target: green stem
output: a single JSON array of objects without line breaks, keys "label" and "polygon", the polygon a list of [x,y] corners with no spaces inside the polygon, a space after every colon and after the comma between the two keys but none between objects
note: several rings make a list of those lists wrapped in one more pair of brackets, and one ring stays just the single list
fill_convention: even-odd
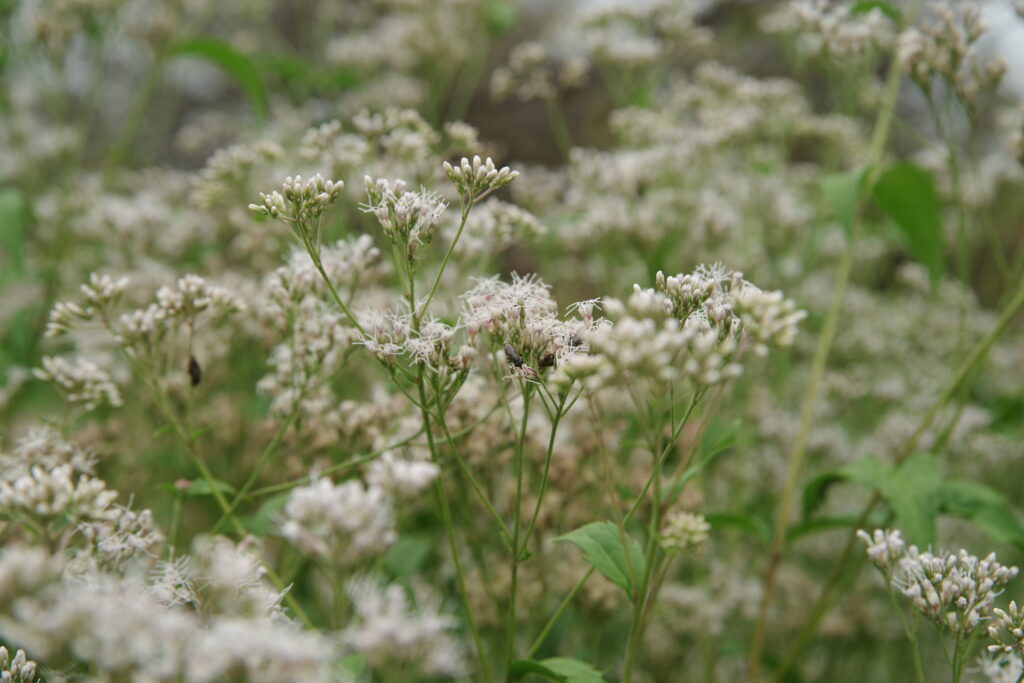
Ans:
[{"label": "green stem", "polygon": [[[767,630],[769,610],[772,602],[776,576],[783,555],[786,532],[802,471],[808,437],[818,403],[818,395],[837,326],[852,268],[855,247],[862,219],[860,215],[854,218],[843,256],[836,274],[833,294],[812,363],[811,377],[803,398],[799,431],[787,458],[787,474],[783,491],[777,503],[771,548],[763,580],[762,596],[749,654],[746,679],[748,683],[755,683],[759,680]],[[883,158],[892,124],[901,81],[900,63],[894,56],[891,60],[880,107],[867,157],[867,173],[860,190],[872,186]],[[907,12],[908,24],[914,21],[922,0],[915,0]]]},{"label": "green stem", "polygon": [[460,238],[467,221],[469,214],[474,202],[463,199],[462,204],[460,223],[456,233],[451,243],[446,251],[441,264],[424,303],[420,310],[420,314],[416,315],[415,309],[413,312],[418,323],[422,313],[426,311],[435,295],[441,280],[454,249]]},{"label": "green stem", "polygon": [[515,470],[516,484],[513,514],[513,532],[510,564],[511,580],[509,600],[507,644],[506,650],[508,666],[514,660],[516,625],[516,608],[518,581],[518,566],[520,562],[521,515],[523,474],[523,463],[525,455],[525,447],[526,433],[529,417],[532,389],[532,385],[528,383],[521,383],[521,389],[523,397],[523,409],[515,455]]},{"label": "green stem", "polygon": [[550,467],[552,461],[554,444],[559,424],[568,395],[568,391],[560,396],[558,405],[555,411],[550,433],[542,476],[535,506],[522,543],[522,551],[525,551],[538,519],[543,499],[548,482]]},{"label": "green stem", "polygon": [[229,508],[215,525],[211,533],[216,534],[245,498],[266,465],[270,457],[276,450],[285,433],[294,421],[298,413],[298,403],[301,399],[301,394],[287,420],[280,423],[271,440],[265,448],[247,480],[231,502]]}]

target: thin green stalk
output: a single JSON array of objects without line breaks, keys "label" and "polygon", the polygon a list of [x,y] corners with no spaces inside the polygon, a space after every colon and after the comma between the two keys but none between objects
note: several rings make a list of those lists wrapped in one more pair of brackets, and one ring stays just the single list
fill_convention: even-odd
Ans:
[{"label": "thin green stalk", "polygon": [[503,541],[510,550],[515,550],[511,544],[512,538],[507,526],[497,512],[483,488],[459,452],[454,440],[447,427],[446,423],[442,420],[439,424],[453,455],[455,461],[494,521],[498,526]]},{"label": "thin green stalk", "polygon": [[237,493],[231,502],[229,508],[215,525],[211,533],[216,534],[245,498],[279,444],[285,433],[294,421],[298,413],[297,406],[298,400],[288,419],[280,423],[272,438],[260,456],[253,470],[241,489]]},{"label": "thin green stalk", "polygon": [[557,146],[563,158],[568,159],[572,144],[571,135],[566,120],[559,103],[554,97],[544,99],[545,113],[548,119],[551,131]]},{"label": "thin green stalk", "polygon": [[522,501],[523,463],[525,455],[525,443],[531,403],[532,385],[528,383],[520,383],[523,399],[523,411],[516,448],[515,459],[515,469],[516,485],[513,514],[513,529],[510,565],[511,577],[509,600],[507,645],[506,649],[508,665],[514,660],[516,625],[516,608],[518,581],[518,565],[520,561],[521,513]]},{"label": "thin green stalk", "polygon": [[[455,236],[446,251],[441,264],[424,303],[420,310],[421,314],[426,311],[435,295],[450,258],[467,222],[468,216],[473,205],[478,200],[468,201],[463,200],[462,203],[460,223]],[[414,310],[414,318],[418,321],[422,315],[416,315]]]},{"label": "thin green stalk", "polygon": [[[458,589],[462,600],[468,626],[471,633],[485,679],[488,683],[492,680],[483,644],[476,624],[472,614],[465,584],[464,574],[455,539],[455,531],[448,499],[443,480],[443,469],[434,482],[442,514],[442,520],[445,527],[455,570]],[[429,450],[434,463],[440,466],[440,458],[434,441],[430,423],[430,416],[426,408],[426,395],[422,374],[419,374],[417,384],[421,405],[421,412],[423,427],[427,437]]]},{"label": "thin green stalk", "polygon": [[352,324],[362,335],[367,336],[366,332],[341,298],[323,267],[318,253],[315,253],[311,244],[305,236],[303,239],[304,244],[313,264],[320,274],[334,300],[344,314],[348,317]]},{"label": "thin green stalk", "polygon": [[[836,274],[833,294],[812,364],[811,377],[806,389],[802,403],[799,431],[787,458],[785,484],[777,503],[771,548],[763,580],[762,597],[749,653],[746,679],[748,683],[755,683],[759,678],[767,631],[768,614],[772,602],[776,575],[783,555],[786,532],[802,471],[807,441],[818,402],[817,398],[834,337],[852,267],[854,252],[862,218],[859,214],[854,219],[843,256]],[[893,57],[890,63],[880,107],[867,157],[867,174],[862,187],[871,187],[883,158],[891,128],[902,78],[899,61]],[[912,23],[917,14],[922,0],[915,0],[907,12],[908,23]]]},{"label": "thin green stalk", "polygon": [[568,396],[568,391],[560,396],[559,403],[554,413],[547,449],[543,471],[536,502],[533,512],[522,542],[522,551],[525,551],[538,519],[543,499],[548,482],[550,467],[552,461],[554,444],[558,428]]}]

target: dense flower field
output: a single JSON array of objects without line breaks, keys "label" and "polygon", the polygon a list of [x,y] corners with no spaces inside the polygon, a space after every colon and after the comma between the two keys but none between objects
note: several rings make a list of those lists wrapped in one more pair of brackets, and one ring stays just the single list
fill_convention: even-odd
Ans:
[{"label": "dense flower field", "polygon": [[1024,5],[913,0],[308,0],[12,0],[0,11],[0,681],[555,681],[570,682],[1024,681],[1021,499],[1024,464],[1024,31]]}]

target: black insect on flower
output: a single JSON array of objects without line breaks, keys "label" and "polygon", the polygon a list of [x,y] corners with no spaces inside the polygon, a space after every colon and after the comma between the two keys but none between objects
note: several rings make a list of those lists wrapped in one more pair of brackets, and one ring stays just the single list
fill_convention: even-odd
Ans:
[{"label": "black insect on flower", "polygon": [[555,364],[555,354],[551,352],[548,352],[541,357],[539,361],[539,367],[553,367]]},{"label": "black insect on flower", "polygon": [[191,385],[194,387],[200,384],[202,377],[202,373],[201,368],[197,360],[194,356],[190,356],[188,367],[188,373],[191,381]]},{"label": "black insect on flower", "polygon": [[512,365],[518,368],[522,367],[524,362],[522,357],[511,344],[505,344],[503,349],[507,360]]}]

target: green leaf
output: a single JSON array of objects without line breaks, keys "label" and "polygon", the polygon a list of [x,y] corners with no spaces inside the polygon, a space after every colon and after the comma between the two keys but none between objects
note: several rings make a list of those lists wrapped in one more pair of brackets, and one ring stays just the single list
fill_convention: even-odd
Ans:
[{"label": "green leaf", "polygon": [[[185,495],[190,496],[212,495],[215,489],[204,479],[197,479],[192,482],[188,489],[184,491]],[[225,482],[218,480],[214,480],[213,483],[217,490],[222,493],[235,494],[235,489]]]},{"label": "green leaf", "polygon": [[824,502],[828,489],[835,483],[844,480],[848,478],[837,472],[825,472],[814,477],[805,487],[802,493],[802,511],[805,518],[810,516]]},{"label": "green leaf", "polygon": [[870,490],[880,490],[883,482],[892,476],[893,468],[889,465],[874,457],[867,457],[848,464],[841,469],[838,473],[841,477],[860,484]]},{"label": "green leaf", "polygon": [[860,190],[864,174],[863,168],[850,171],[832,174],[824,178],[821,182],[822,192],[832,214],[841,224],[849,235],[851,231],[858,204]]},{"label": "green leaf", "polygon": [[434,548],[430,535],[422,534],[402,535],[388,551],[384,558],[384,567],[394,578],[408,578],[418,573],[425,564]]},{"label": "green leaf", "polygon": [[939,511],[939,492],[941,481],[936,460],[931,454],[919,453],[909,457],[888,477],[882,480],[879,489],[895,513],[896,524],[913,543],[923,547],[935,543],[935,521]]},{"label": "green leaf", "polygon": [[263,501],[255,513],[246,517],[241,520],[243,525],[247,530],[256,535],[261,536],[265,535],[269,529],[272,522],[279,512],[283,509],[291,495],[290,492],[284,492],[279,494],[272,496]]},{"label": "green leaf", "polygon": [[731,526],[767,542],[771,540],[772,534],[771,528],[765,520],[750,513],[712,513],[705,516],[706,520],[712,527]]},{"label": "green leaf", "polygon": [[352,653],[338,660],[339,667],[350,675],[357,677],[361,675],[365,668],[366,663],[365,656],[359,653]]},{"label": "green leaf", "polygon": [[509,674],[512,679],[518,679],[528,675],[538,676],[550,680],[558,681],[564,683],[604,683],[605,680],[601,673],[588,664],[576,659],[561,657],[555,657],[540,661],[530,660],[516,660],[509,665]]},{"label": "green leaf", "polygon": [[493,36],[499,37],[507,34],[515,27],[516,21],[516,7],[515,3],[508,0],[492,0],[485,7],[485,19],[488,32]]},{"label": "green leaf", "polygon": [[866,14],[872,10],[877,9],[897,23],[901,23],[901,13],[889,3],[881,0],[861,0],[850,7],[850,15]]},{"label": "green leaf", "polygon": [[258,118],[265,119],[268,112],[268,97],[258,70],[251,59],[220,39],[209,37],[198,37],[176,44],[171,53],[176,56],[190,56],[199,58],[218,66],[232,78],[246,95]]},{"label": "green leaf", "polygon": [[634,581],[640,579],[645,571],[645,559],[639,543],[633,538],[626,536],[630,561],[627,561],[619,529],[613,522],[592,522],[555,539],[557,541],[570,541],[584,552],[585,559],[609,580],[632,596],[635,588]]},{"label": "green leaf", "polygon": [[873,189],[874,202],[894,221],[906,238],[910,251],[914,258],[926,266],[933,282],[938,280],[943,270],[943,242],[940,223],[940,204],[932,176],[926,171],[912,164],[904,162],[894,165],[884,172]]},{"label": "green leaf", "polygon": [[21,277],[24,273],[24,242],[25,206],[21,193],[12,189],[2,189],[0,193],[0,281]]},{"label": "green leaf", "polygon": [[879,490],[883,481],[892,475],[893,468],[874,457],[869,457],[849,463],[839,470],[820,474],[814,477],[806,486],[802,494],[802,506],[804,518],[808,517],[824,502],[827,492],[831,485],[839,481],[851,481],[871,490]]},{"label": "green leaf", "polygon": [[544,659],[541,663],[568,683],[604,683],[604,678],[602,674],[587,663],[576,659],[561,657]]},{"label": "green leaf", "polygon": [[992,540],[998,543],[1008,543],[1024,548],[1024,529],[1005,498],[998,492],[984,485],[968,481],[953,480],[944,482],[938,490],[939,507],[942,512],[969,520]]}]

